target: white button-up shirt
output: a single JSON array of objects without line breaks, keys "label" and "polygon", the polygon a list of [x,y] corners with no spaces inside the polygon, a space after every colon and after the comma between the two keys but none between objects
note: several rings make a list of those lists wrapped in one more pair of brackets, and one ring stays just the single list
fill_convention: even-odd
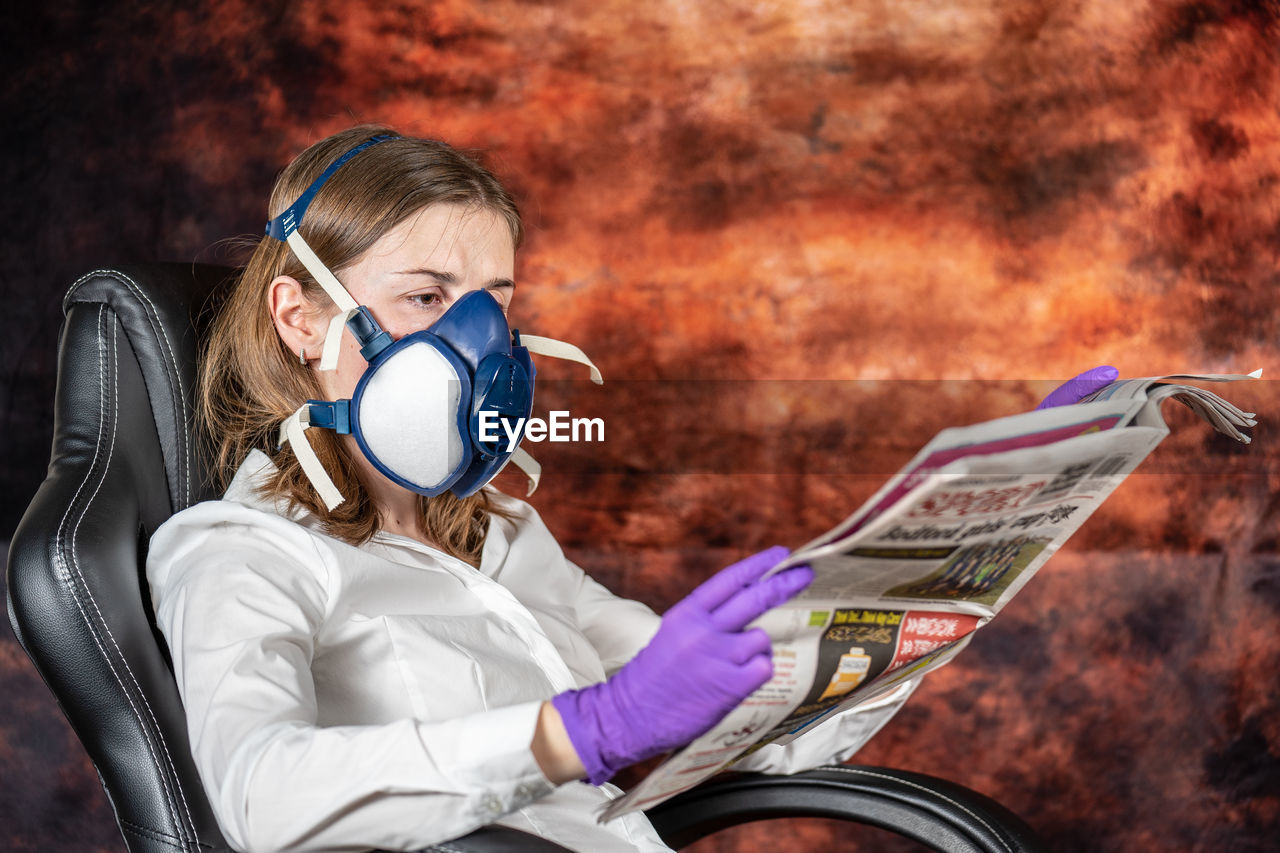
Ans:
[{"label": "white button-up shirt", "polygon": [[[223,500],[198,504],[170,518],[152,538],[147,570],[158,625],[169,644],[198,771],[227,841],[238,850],[416,850],[495,822],[531,832],[578,851],[667,851],[643,815],[629,815],[602,825],[595,820],[597,808],[619,793],[615,786],[553,785],[541,774],[530,748],[541,702],[563,691],[601,681],[635,655],[656,630],[660,619],[642,604],[613,596],[567,559],[530,505],[494,492],[513,519],[492,516],[479,570],[413,539],[381,532],[359,547],[325,536],[312,516],[289,512],[256,496],[254,486],[273,463],[257,451],[245,461]],[[751,757],[751,770],[786,771],[848,756],[894,713],[909,691],[868,713],[844,715],[785,748],[770,746]]]}]

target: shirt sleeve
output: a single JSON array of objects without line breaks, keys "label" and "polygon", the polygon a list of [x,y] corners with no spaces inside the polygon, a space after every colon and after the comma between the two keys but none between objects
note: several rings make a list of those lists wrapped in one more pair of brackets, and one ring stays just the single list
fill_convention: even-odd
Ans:
[{"label": "shirt sleeve", "polygon": [[187,716],[192,749],[205,790],[228,841],[238,850],[413,850],[465,834],[550,792],[554,786],[541,774],[530,748],[540,703],[532,702],[432,723],[406,719],[383,725],[320,727],[310,665],[328,603],[326,557],[301,527],[264,515],[261,524],[235,524],[198,509],[175,517],[154,537],[148,569],[158,626],[168,642]]},{"label": "shirt sleeve", "polygon": [[580,629],[599,655],[605,673],[610,676],[634,657],[653,638],[662,619],[644,604],[615,595],[573,563],[566,560],[570,570],[577,578],[577,590],[574,603]]}]

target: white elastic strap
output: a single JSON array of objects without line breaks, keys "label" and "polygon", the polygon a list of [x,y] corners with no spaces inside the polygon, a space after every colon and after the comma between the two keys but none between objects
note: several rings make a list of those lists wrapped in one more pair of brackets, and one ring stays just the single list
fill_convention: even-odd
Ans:
[{"label": "white elastic strap", "polygon": [[311,445],[305,433],[309,425],[309,404],[304,404],[296,412],[283,422],[280,429],[279,444],[289,443],[304,473],[330,512],[345,500],[327,473]]},{"label": "white elastic strap", "polygon": [[542,466],[528,453],[522,447],[517,447],[508,460],[524,472],[529,481],[526,496],[531,496],[538,486],[541,474]]},{"label": "white elastic strap", "polygon": [[336,368],[342,331],[346,322],[358,309],[358,304],[332,272],[325,265],[312,250],[298,231],[294,230],[286,238],[288,244],[299,260],[339,309],[340,313],[331,320],[323,346],[320,365],[320,370],[332,370]]},{"label": "white elastic strap", "polygon": [[358,313],[358,308],[353,308],[335,315],[330,321],[322,350],[319,368],[322,371],[331,371],[336,369],[340,350],[339,344],[342,338],[342,333],[347,322],[354,314]]},{"label": "white elastic strap", "polygon": [[544,337],[520,333],[519,338],[521,343],[532,353],[580,363],[588,367],[591,372],[591,380],[596,384],[602,384],[603,380],[601,372],[579,347],[562,341]]}]

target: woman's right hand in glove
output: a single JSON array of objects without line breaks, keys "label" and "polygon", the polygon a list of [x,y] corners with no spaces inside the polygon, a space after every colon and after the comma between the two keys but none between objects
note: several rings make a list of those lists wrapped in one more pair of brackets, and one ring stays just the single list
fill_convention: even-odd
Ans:
[{"label": "woman's right hand in glove", "polygon": [[624,767],[685,744],[708,730],[772,676],[771,640],[762,629],[743,630],[752,620],[795,595],[812,581],[813,573],[808,566],[793,567],[761,581],[762,576],[789,554],[786,548],[774,547],[721,570],[668,611],[652,641],[608,681],[557,695],[551,703],[559,714],[567,734],[593,785],[602,783]]}]

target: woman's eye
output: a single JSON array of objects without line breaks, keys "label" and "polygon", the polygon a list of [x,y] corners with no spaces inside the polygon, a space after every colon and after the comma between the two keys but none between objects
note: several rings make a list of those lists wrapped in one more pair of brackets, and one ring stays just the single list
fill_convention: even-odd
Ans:
[{"label": "woman's eye", "polygon": [[508,308],[511,300],[513,289],[510,285],[499,285],[487,288],[488,292],[495,298],[502,307],[505,312]]},{"label": "woman's eye", "polygon": [[441,297],[437,293],[425,293],[415,294],[410,297],[410,300],[419,305],[426,307],[433,307],[441,304]]}]

